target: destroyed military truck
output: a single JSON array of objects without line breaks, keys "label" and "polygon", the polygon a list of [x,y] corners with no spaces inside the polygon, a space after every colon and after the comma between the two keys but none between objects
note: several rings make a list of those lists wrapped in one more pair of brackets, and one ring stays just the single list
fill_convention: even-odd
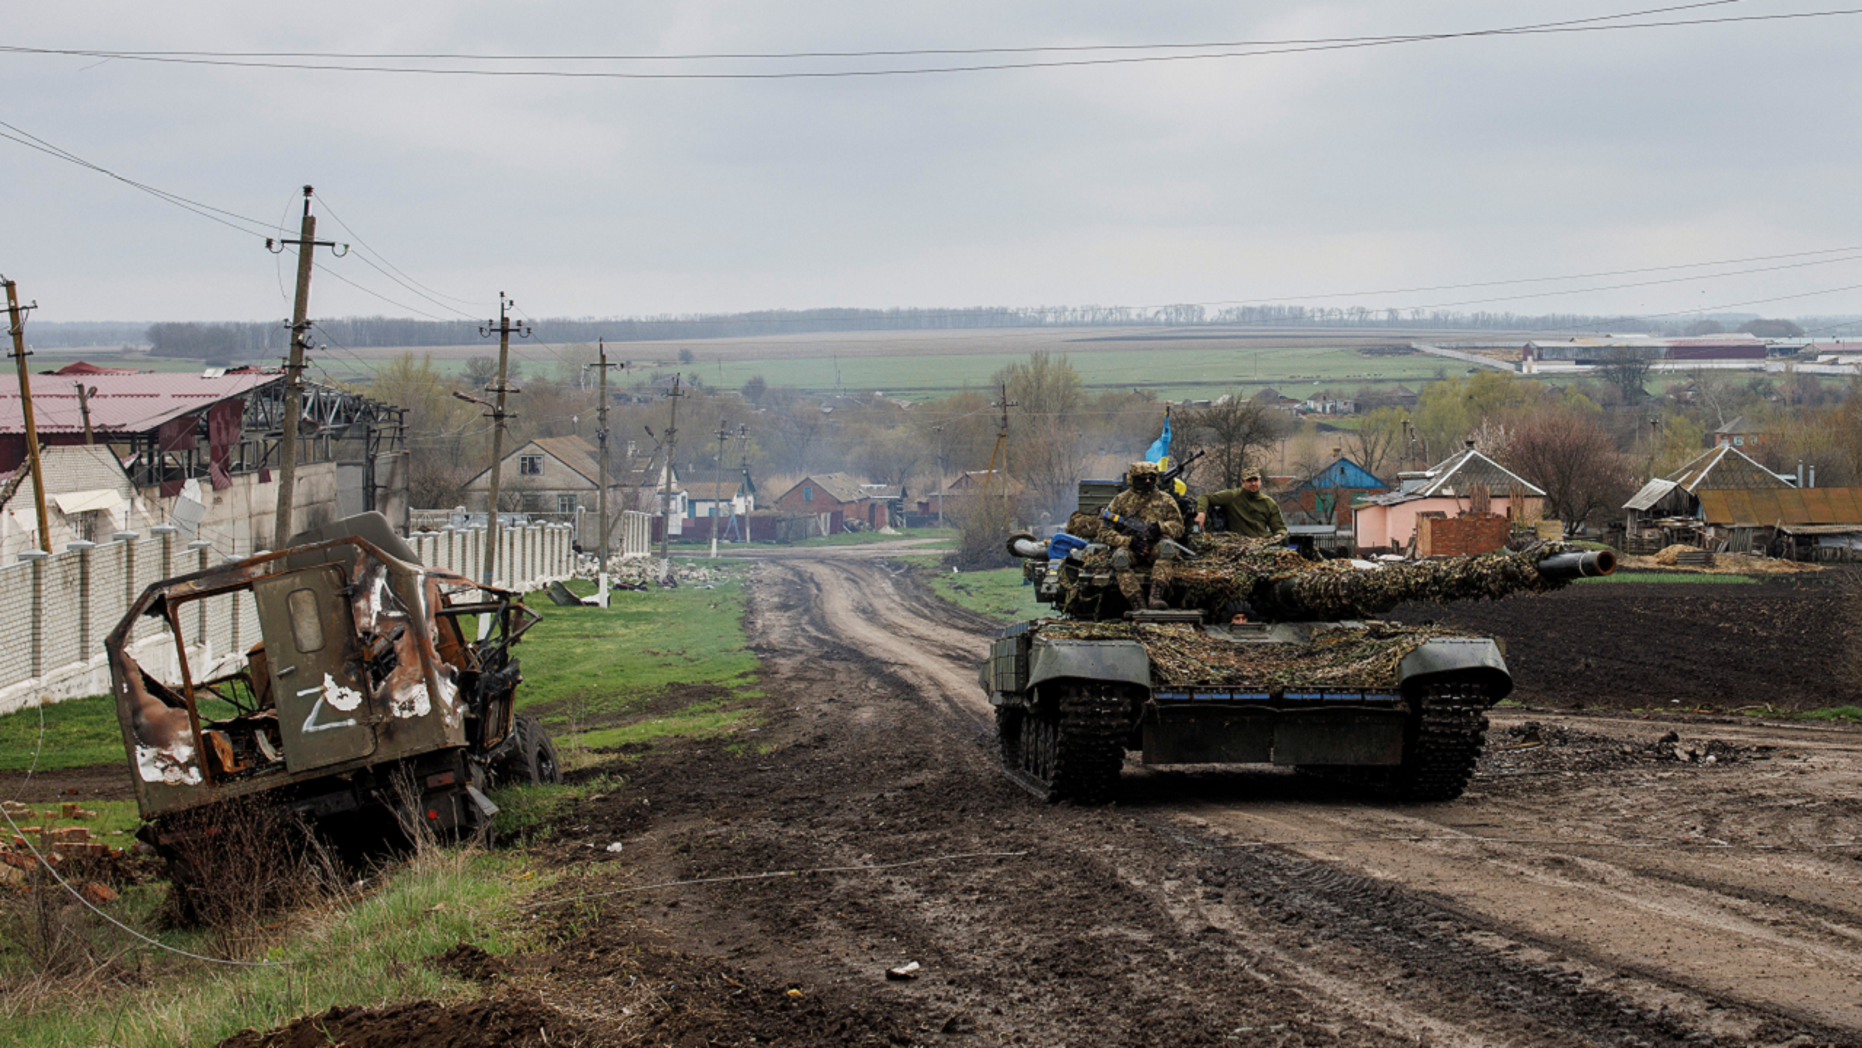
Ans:
[{"label": "destroyed military truck", "polygon": [[[1453,601],[1552,591],[1575,579],[1614,571],[1612,553],[1577,551],[1558,544],[1432,561],[1309,560],[1282,541],[1216,534],[1164,546],[1160,555],[1176,560],[1166,611],[1128,607],[1114,581],[1114,571],[1131,563],[1103,544],[1064,535],[1047,544],[1023,533],[1008,541],[1041,600],[1061,614],[1005,628],[993,642],[979,678],[995,709],[1000,757],[1010,776],[1044,800],[1105,801],[1114,793],[1126,751],[1138,751],[1146,765],[1275,764],[1356,783],[1407,801],[1450,801],[1464,792],[1484,743],[1485,711],[1513,690],[1501,643],[1437,626],[1408,626],[1375,618],[1405,601]],[[1076,514],[1071,530],[1095,531]],[[1099,494],[1082,489],[1082,505]]]},{"label": "destroyed military truck", "polygon": [[[261,554],[150,585],[106,639],[116,705],[144,827],[140,836],[176,866],[177,848],[202,820],[188,818],[242,800],[306,817],[339,846],[345,836],[424,825],[444,840],[486,829],[496,808],[483,792],[495,783],[561,781],[555,748],[536,719],[513,714],[514,691],[522,677],[510,648],[540,617],[511,593],[425,566],[379,513],[366,513],[294,537],[285,550]],[[260,640],[241,653],[202,653],[198,642],[206,617],[255,613]]]}]

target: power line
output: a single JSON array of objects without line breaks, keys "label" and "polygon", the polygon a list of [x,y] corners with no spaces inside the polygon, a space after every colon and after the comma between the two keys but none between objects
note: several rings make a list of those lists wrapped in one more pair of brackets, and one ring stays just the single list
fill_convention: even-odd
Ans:
[{"label": "power line", "polygon": [[[1769,22],[1862,15],[1860,8],[1793,13],[1595,25],[1546,24],[1451,32],[1402,35],[1287,46],[1238,45],[1255,49],[1196,53],[858,70],[807,70],[803,71],[670,73],[540,69],[522,70],[435,68],[417,66],[341,64],[253,60],[140,52],[18,47],[0,47],[0,53],[60,55],[168,64],[331,72],[387,73],[412,75],[601,80],[756,80],[873,78],[1052,68],[1128,65],[1189,61],[1239,59],[1483,38],[1581,33]],[[1636,17],[1627,13],[1613,18]]]},{"label": "power line", "polygon": [[249,235],[253,232],[229,222],[229,218],[255,226],[261,232],[289,232],[287,227],[252,218],[186,198],[132,179],[83,158],[4,121],[0,121],[0,128],[5,128],[14,134],[0,133],[0,137],[100,174],[215,222]]},{"label": "power line", "polygon": [[[341,219],[329,205],[327,198],[319,195],[319,200],[325,211],[335,221],[359,244],[368,252],[380,259],[381,264],[394,273],[405,279],[405,283],[399,280],[397,282],[418,294],[424,291],[440,297],[464,304],[476,304],[475,300],[455,297],[438,291],[420,282],[390,262],[377,250],[368,244]],[[427,299],[444,308],[454,308],[432,298]],[[476,316],[461,312],[460,316],[475,320]],[[366,257],[359,254],[358,257],[368,261]],[[373,266],[373,262],[368,263]],[[395,278],[391,275],[391,279]]]},{"label": "power line", "polygon": [[[1252,41],[1236,40],[1139,44],[1049,45],[1014,47],[930,48],[886,50],[656,54],[544,54],[510,55],[446,52],[423,52],[199,51],[97,51],[16,47],[0,47],[0,51],[92,57],[284,58],[362,60],[452,60],[497,62],[520,61],[690,61],[945,56],[1232,48],[1384,41],[1394,37],[1376,36],[1303,38]],[[1636,17],[1731,4],[1742,0],[1708,0],[1702,2],[1551,23],[1546,26],[1568,25]]]}]

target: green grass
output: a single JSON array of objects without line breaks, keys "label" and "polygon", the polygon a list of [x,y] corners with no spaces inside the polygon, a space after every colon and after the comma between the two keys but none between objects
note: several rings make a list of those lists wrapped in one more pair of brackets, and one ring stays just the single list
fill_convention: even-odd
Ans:
[{"label": "green grass", "polygon": [[43,706],[44,728],[41,742],[40,708],[28,708],[0,718],[0,770],[21,771],[35,767],[41,771],[126,763],[127,758],[112,696],[92,696]]},{"label": "green grass", "polygon": [[[716,688],[737,697],[751,699],[759,661],[747,646],[741,625],[744,603],[741,581],[732,580],[707,590],[690,587],[612,592],[609,609],[553,606],[539,593],[526,599],[545,616],[517,648],[526,680],[519,690],[518,709],[534,709],[564,747],[565,764],[576,766],[586,748],[675,734],[710,735],[745,718],[741,714],[724,715],[717,709]],[[712,693],[682,711],[657,713],[658,721],[628,724],[667,691],[696,685]],[[593,593],[593,582],[578,582],[569,587],[580,595]]]},{"label": "green grass", "polygon": [[493,820],[493,828],[500,846],[515,841],[525,841],[548,837],[553,826],[576,802],[609,793],[621,785],[621,780],[611,775],[600,775],[577,783],[555,784],[513,785],[493,790],[490,798],[500,807]]},{"label": "green grass", "polygon": [[790,545],[805,547],[855,545],[904,540],[928,540],[913,548],[920,549],[956,549],[957,533],[955,528],[919,528],[915,529],[896,529],[897,535],[887,535],[874,531],[841,534],[807,539]]},{"label": "green grass", "polygon": [[1024,581],[1020,567],[952,574],[934,558],[912,558],[925,568],[927,585],[939,596],[959,606],[1004,623],[1053,614],[1051,607],[1034,601],[1035,588]]},{"label": "green grass", "polygon": [[1862,707],[1850,706],[1832,707],[1803,712],[1791,715],[1797,719],[1823,720],[1834,721],[1851,721],[1862,720]]},{"label": "green grass", "polygon": [[[150,1046],[215,1043],[245,1028],[263,1030],[340,1005],[376,1006],[421,999],[448,1001],[478,997],[483,991],[421,962],[463,941],[495,954],[508,953],[523,944],[516,928],[517,906],[548,879],[519,855],[434,850],[388,876],[382,889],[356,903],[313,915],[256,959],[283,963],[276,967],[232,968],[204,964],[133,943],[108,928],[93,931],[107,957],[117,948],[142,955],[143,973],[132,983],[114,984],[109,993],[85,992],[81,1000],[55,989],[24,1003],[5,1020],[8,1042],[54,1048],[97,1045]],[[148,929],[162,893],[145,890],[126,894],[117,915]],[[169,946],[212,955],[215,948],[211,934],[167,932],[157,937]],[[18,956],[0,954],[0,970],[17,966]],[[134,972],[138,963],[132,955],[123,961]]]},{"label": "green grass", "polygon": [[1731,584],[1756,584],[1758,580],[1748,575],[1726,574],[1691,573],[1680,572],[1620,571],[1611,575],[1580,579],[1575,582],[1589,584],[1654,583]]}]

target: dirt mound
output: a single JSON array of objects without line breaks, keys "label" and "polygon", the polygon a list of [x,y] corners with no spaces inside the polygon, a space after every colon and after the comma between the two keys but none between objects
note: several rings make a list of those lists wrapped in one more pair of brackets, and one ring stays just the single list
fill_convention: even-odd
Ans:
[{"label": "dirt mound", "polygon": [[503,961],[473,944],[461,942],[445,952],[428,958],[427,962],[431,967],[469,981],[483,983],[495,981],[506,975],[508,969]]},{"label": "dirt mound", "polygon": [[544,1048],[606,1044],[608,1039],[596,1037],[572,1019],[528,995],[484,1000],[449,1006],[426,1000],[379,1009],[333,1008],[321,1015],[303,1018],[270,1032],[243,1031],[220,1043],[216,1048],[326,1048],[337,1044],[349,1048]]}]

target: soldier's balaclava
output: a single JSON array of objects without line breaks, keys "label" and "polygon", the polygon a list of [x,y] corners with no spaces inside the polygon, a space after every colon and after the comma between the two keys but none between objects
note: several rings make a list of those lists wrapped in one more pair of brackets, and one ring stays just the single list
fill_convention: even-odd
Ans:
[{"label": "soldier's balaclava", "polygon": [[1148,493],[1156,490],[1159,473],[1156,463],[1144,462],[1132,463],[1128,473],[1128,483],[1133,490],[1143,493]]}]

